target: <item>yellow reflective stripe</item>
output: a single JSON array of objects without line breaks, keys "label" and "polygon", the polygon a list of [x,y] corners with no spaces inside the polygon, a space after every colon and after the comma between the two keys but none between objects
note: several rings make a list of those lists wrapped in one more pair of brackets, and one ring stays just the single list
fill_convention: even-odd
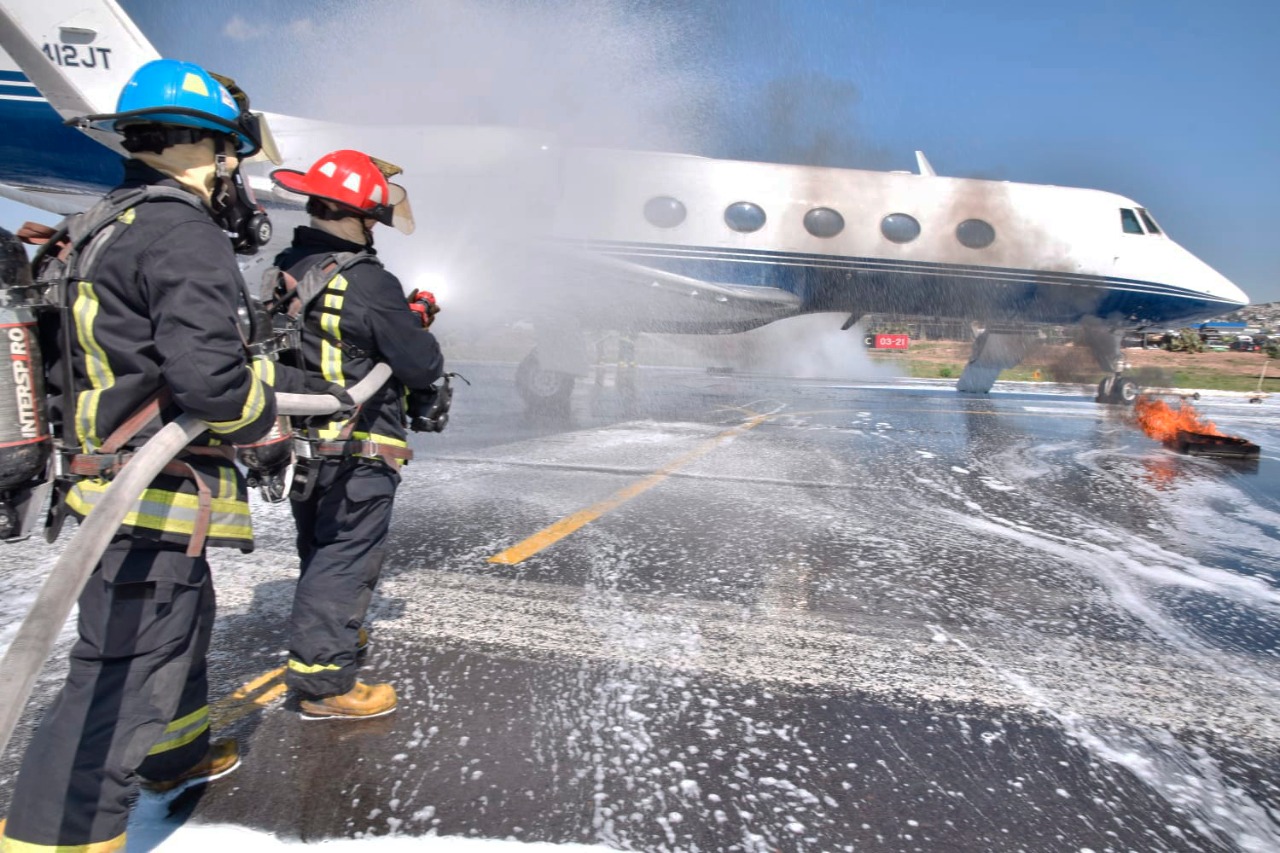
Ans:
[{"label": "yellow reflective stripe", "polygon": [[328,665],[317,664],[313,665],[304,664],[291,658],[287,661],[289,669],[303,674],[312,674],[323,671],[328,671],[341,670],[340,666],[332,664]]},{"label": "yellow reflective stripe", "polygon": [[[180,493],[159,489],[147,489],[122,522],[126,526],[150,529],[190,536],[194,531],[199,507],[197,495]],[[211,502],[211,522],[208,535],[216,539],[237,539],[252,540],[252,528],[248,503],[234,498],[214,497]],[[85,479],[76,483],[67,495],[66,501],[69,508],[81,515],[88,515],[110,483],[99,479]]]},{"label": "yellow reflective stripe", "polygon": [[185,716],[172,721],[166,728],[166,733],[175,732],[185,728],[195,723],[202,718],[207,722],[209,715],[209,707],[205,705]]},{"label": "yellow reflective stripe", "polygon": [[[406,440],[380,434],[357,431],[353,431],[348,439],[355,441],[363,441],[368,440],[396,447],[408,447]],[[341,426],[344,422],[335,421],[323,428],[316,431],[319,438],[327,440],[337,440],[341,433]]]},{"label": "yellow reflective stripe", "polygon": [[[322,375],[328,381],[343,385],[347,384],[343,372],[342,349],[322,336],[320,343],[320,358]],[[341,312],[344,298],[343,293],[349,284],[343,275],[337,275],[327,284],[323,305]],[[321,313],[319,320],[322,331],[336,341],[341,341],[340,313]]]},{"label": "yellow reflective stripe", "polygon": [[237,482],[236,473],[234,469],[230,467],[222,467],[219,472],[219,484],[217,493],[217,497],[225,499],[236,499],[237,495]]},{"label": "yellow reflective stripe", "polygon": [[271,359],[259,356],[254,358],[252,362],[252,367],[256,375],[266,384],[274,387],[276,379],[276,362]]},{"label": "yellow reflective stripe", "polygon": [[254,372],[250,370],[251,387],[239,418],[231,421],[207,423],[211,432],[228,433],[233,432],[246,426],[260,417],[266,408],[266,397],[263,383]]},{"label": "yellow reflective stripe", "polygon": [[[408,448],[406,440],[380,434],[357,431],[353,431],[347,439],[353,441],[372,441],[393,447]],[[322,440],[339,440],[344,422],[332,422],[326,427],[316,430],[317,437]],[[381,459],[377,453],[354,453],[350,455],[358,458],[373,459]],[[404,465],[406,460],[396,459],[396,465]]]},{"label": "yellow reflective stripe", "polygon": [[123,833],[110,840],[78,845],[48,845],[36,844],[20,841],[6,836],[0,839],[0,853],[117,853],[125,850],[126,840],[126,834]]},{"label": "yellow reflective stripe", "polygon": [[174,750],[188,744],[195,740],[202,734],[210,728],[207,719],[203,725],[192,731],[187,732],[175,738],[159,743],[148,752],[148,756]]},{"label": "yellow reflective stripe", "polygon": [[371,440],[378,443],[398,447],[408,447],[407,442],[397,438],[374,433],[353,432],[352,438],[356,440]]},{"label": "yellow reflective stripe", "polygon": [[136,217],[136,208],[130,208],[118,215],[117,220],[127,225],[133,223]]},{"label": "yellow reflective stripe", "polygon": [[77,294],[72,306],[72,310],[78,341],[85,354],[85,372],[91,387],[77,395],[76,420],[77,439],[82,449],[87,452],[100,445],[102,441],[96,432],[98,406],[102,391],[114,384],[115,378],[104,350],[94,337],[93,327],[100,305],[92,283],[80,280],[77,284]]},{"label": "yellow reflective stripe", "polygon": [[192,742],[204,732],[208,730],[210,725],[209,716],[209,707],[206,705],[196,711],[170,723],[166,728],[165,735],[176,735],[158,743],[149,750],[148,755],[153,755],[172,750]]},{"label": "yellow reflective stripe", "polygon": [[[359,441],[371,440],[383,444],[399,447],[408,447],[406,440],[390,436],[374,433],[358,431],[353,431],[349,437],[350,440]],[[320,439],[337,439],[341,432],[341,424],[346,422],[336,421],[316,431]]]}]

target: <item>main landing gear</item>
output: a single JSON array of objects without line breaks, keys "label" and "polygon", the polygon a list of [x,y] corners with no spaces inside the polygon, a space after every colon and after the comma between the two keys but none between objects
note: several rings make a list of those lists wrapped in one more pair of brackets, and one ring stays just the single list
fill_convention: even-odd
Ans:
[{"label": "main landing gear", "polygon": [[1121,373],[1116,373],[1100,381],[1095,402],[1116,405],[1130,405],[1135,401],[1141,391],[1137,382]]},{"label": "main landing gear", "polygon": [[517,368],[516,375],[517,392],[529,410],[539,412],[562,412],[568,410],[574,386],[575,378],[572,374],[544,369],[539,359],[537,347],[526,355]]},{"label": "main landing gear", "polygon": [[1111,405],[1132,405],[1142,390],[1135,380],[1123,373],[1127,365],[1122,356],[1121,345],[1125,334],[1122,329],[1105,327],[1098,324],[1082,324],[1079,341],[1090,349],[1100,367],[1108,374],[1100,381],[1095,399],[1099,403]]}]

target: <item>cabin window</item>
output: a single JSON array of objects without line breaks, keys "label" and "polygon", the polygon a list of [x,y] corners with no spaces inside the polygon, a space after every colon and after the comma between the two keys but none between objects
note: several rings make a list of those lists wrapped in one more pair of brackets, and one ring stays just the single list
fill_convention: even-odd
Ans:
[{"label": "cabin window", "polygon": [[766,223],[766,214],[760,206],[749,202],[738,202],[727,206],[724,215],[724,220],[729,227],[737,232],[747,233],[759,230]]},{"label": "cabin window", "polygon": [[1161,234],[1162,232],[1148,212],[1143,208],[1137,208],[1138,212],[1149,233],[1156,234]]},{"label": "cabin window", "polygon": [[1125,233],[1136,234],[1142,234],[1144,233],[1134,209],[1120,209],[1123,230]]},{"label": "cabin window", "polygon": [[649,223],[660,228],[672,228],[681,224],[686,217],[687,212],[684,204],[677,199],[667,196],[659,196],[651,199],[644,205],[644,216]]},{"label": "cabin window", "polygon": [[961,244],[972,249],[981,249],[990,245],[994,242],[996,235],[993,227],[984,220],[976,219],[969,219],[959,224],[956,229],[956,237]]},{"label": "cabin window", "polygon": [[815,237],[828,238],[835,236],[845,228],[845,221],[840,213],[830,208],[821,207],[809,210],[804,217],[803,223],[807,231]]},{"label": "cabin window", "polygon": [[893,242],[901,244],[911,242],[919,236],[921,229],[919,222],[913,217],[904,213],[893,213],[884,217],[880,226],[881,231],[885,238]]}]

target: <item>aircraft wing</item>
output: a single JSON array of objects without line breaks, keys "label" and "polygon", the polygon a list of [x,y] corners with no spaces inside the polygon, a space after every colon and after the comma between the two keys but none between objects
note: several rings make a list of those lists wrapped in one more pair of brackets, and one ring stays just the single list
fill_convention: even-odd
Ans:
[{"label": "aircraft wing", "polygon": [[72,190],[56,190],[45,187],[21,186],[0,183],[0,197],[29,207],[63,216],[85,210],[100,198],[100,193],[79,192]]},{"label": "aircraft wing", "polygon": [[597,317],[602,326],[652,332],[713,334],[744,331],[795,314],[801,304],[800,296],[780,288],[763,286],[745,286],[713,282],[681,275],[629,260],[613,257],[586,244],[541,243],[535,250],[563,284],[563,293],[572,300],[574,311],[588,322]]}]

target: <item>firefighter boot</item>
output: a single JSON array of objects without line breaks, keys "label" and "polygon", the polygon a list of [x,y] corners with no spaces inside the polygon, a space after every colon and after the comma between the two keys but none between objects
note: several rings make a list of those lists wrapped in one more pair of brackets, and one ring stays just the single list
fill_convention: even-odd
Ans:
[{"label": "firefighter boot", "polygon": [[205,783],[229,774],[240,765],[240,759],[237,740],[231,738],[213,740],[204,759],[175,778],[164,780],[141,779],[140,784],[146,790],[157,793],[164,793],[185,785]]},{"label": "firefighter boot", "polygon": [[384,683],[367,685],[357,681],[354,687],[346,693],[329,697],[305,699],[300,701],[300,718],[309,720],[335,718],[340,719],[368,719],[388,714],[395,710],[397,702],[396,694],[392,685]]}]

